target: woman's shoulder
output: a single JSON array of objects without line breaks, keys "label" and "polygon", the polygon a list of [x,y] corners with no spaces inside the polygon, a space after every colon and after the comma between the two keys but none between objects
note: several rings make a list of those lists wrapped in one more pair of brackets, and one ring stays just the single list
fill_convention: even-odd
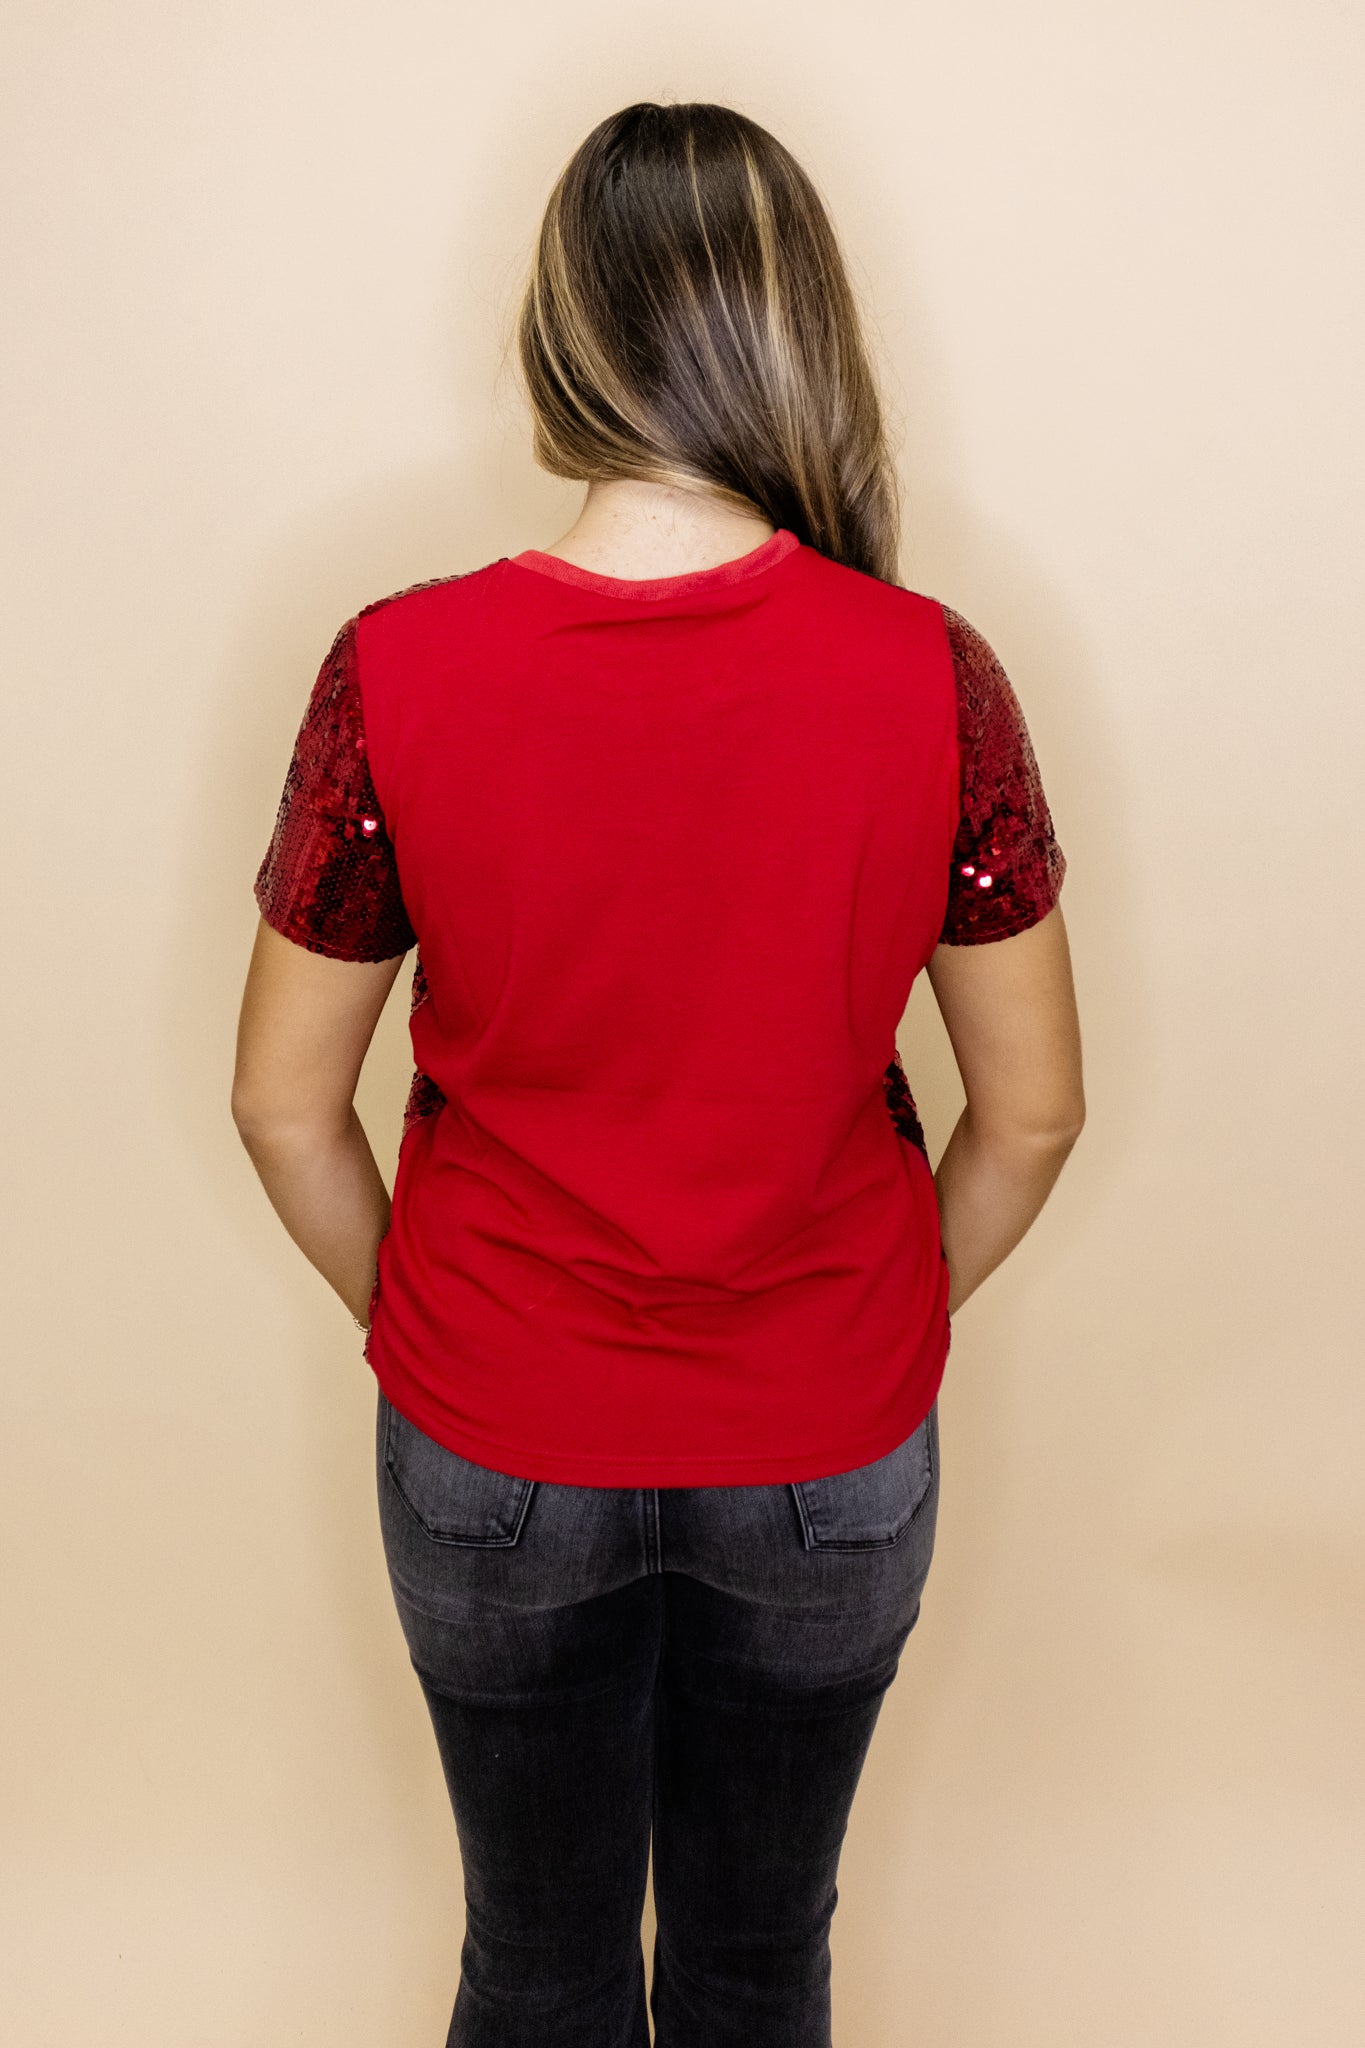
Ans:
[{"label": "woman's shoulder", "polygon": [[354,616],[353,624],[364,622],[370,631],[377,619],[392,627],[416,622],[433,608],[438,610],[454,602],[462,609],[477,602],[480,595],[488,590],[507,557],[502,556],[472,568],[447,572],[415,581],[376,597],[364,604]]},{"label": "woman's shoulder", "polygon": [[357,622],[397,607],[406,607],[415,601],[428,600],[436,593],[453,593],[458,586],[467,586],[496,566],[492,563],[476,569],[449,572],[415,581],[366,602],[355,615]]}]

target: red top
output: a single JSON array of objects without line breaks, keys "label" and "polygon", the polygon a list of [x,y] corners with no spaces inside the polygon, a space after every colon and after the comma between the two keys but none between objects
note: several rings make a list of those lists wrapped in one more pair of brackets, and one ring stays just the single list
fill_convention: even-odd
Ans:
[{"label": "red top", "polygon": [[589,572],[532,549],[368,604],[336,634],[306,709],[255,893],[264,918],[297,944],[337,958],[379,961],[417,946],[410,1021],[416,1063],[364,1354],[389,1400],[424,1432],[476,1463],[554,1483],[634,1486],[769,1483],[827,1475],[877,1459],[917,1428],[937,1394],[951,1338],[934,1181],[894,1038],[916,976],[937,945],[989,942],[1035,923],[1055,902],[1065,869],[1018,700],[989,645],[939,602],[836,563],[782,529],[745,556],[701,572],[638,581]]}]

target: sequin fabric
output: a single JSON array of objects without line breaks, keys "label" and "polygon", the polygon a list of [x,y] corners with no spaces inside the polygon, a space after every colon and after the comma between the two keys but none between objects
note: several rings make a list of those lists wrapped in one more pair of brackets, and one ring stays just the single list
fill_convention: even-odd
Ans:
[{"label": "sequin fabric", "polygon": [[[439,1085],[419,1068],[415,1068],[404,1110],[402,1128],[403,1135],[416,1124],[442,1107],[446,1098]],[[410,1007],[410,1017],[430,998],[430,992],[419,949],[415,962]]]},{"label": "sequin fabric", "polygon": [[[389,960],[418,944],[402,899],[394,852],[370,776],[356,663],[356,618],[341,627],[322,665],[299,730],[267,851],[255,881],[255,896],[266,922],[308,950],[357,961]],[[1056,901],[1065,870],[1027,726],[1011,683],[989,644],[961,615],[941,606],[952,654],[957,698],[961,809],[940,942],[967,945],[1006,937],[1036,922]],[[924,1132],[898,1050],[882,1075],[889,1115],[898,1133],[928,1157]],[[405,1099],[403,1135],[442,1107],[446,1098],[436,1082],[416,1067]],[[419,947],[414,962],[410,1016],[431,998]],[[398,598],[452,579],[439,576],[364,606],[357,619]]]},{"label": "sequin fabric", "polygon": [[990,645],[965,619],[945,605],[942,610],[953,657],[957,697],[962,812],[953,850],[948,901],[939,942],[960,945],[1003,939],[1037,922],[1055,903],[1067,865],[1055,834],[1030,736],[1013,687]]},{"label": "sequin fabric", "polygon": [[892,1121],[899,1134],[913,1144],[928,1158],[928,1152],[924,1134],[898,1049],[883,1075],[883,1086]]},{"label": "sequin fabric", "polygon": [[417,942],[399,888],[393,850],[371,779],[356,671],[356,623],[353,618],[339,629],[314,683],[287,770],[272,836],[254,882],[254,893],[263,917],[272,927],[307,950],[352,961],[381,961],[404,953]]}]

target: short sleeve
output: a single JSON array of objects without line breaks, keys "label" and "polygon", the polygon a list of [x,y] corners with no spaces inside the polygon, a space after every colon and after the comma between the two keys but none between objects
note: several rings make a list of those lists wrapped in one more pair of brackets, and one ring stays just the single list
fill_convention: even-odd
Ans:
[{"label": "short sleeve", "polygon": [[986,640],[961,616],[945,606],[941,607],[952,653],[957,699],[961,810],[953,850],[946,912],[939,942],[961,946],[1006,938],[1038,922],[1056,903],[1066,868],[1065,857],[1057,841],[1035,754],[1020,705],[1006,672]]},{"label": "short sleeve", "polygon": [[374,962],[404,954],[417,942],[403,902],[393,847],[371,780],[357,667],[356,621],[352,618],[338,632],[313,685],[288,767],[272,835],[253,885],[261,915],[277,932],[308,950],[336,958]]}]

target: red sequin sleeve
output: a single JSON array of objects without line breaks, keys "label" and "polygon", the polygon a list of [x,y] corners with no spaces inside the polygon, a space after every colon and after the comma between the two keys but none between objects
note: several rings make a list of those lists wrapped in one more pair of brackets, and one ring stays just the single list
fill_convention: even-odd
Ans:
[{"label": "red sequin sleeve", "polygon": [[956,685],[961,786],[961,815],[953,849],[948,900],[939,942],[961,945],[1004,939],[1038,922],[1056,902],[1067,865],[1057,839],[1022,709],[1005,671],[987,641],[960,615],[945,606],[941,607],[952,653]]},{"label": "red sequin sleeve", "polygon": [[253,885],[262,918],[284,936],[308,950],[339,959],[376,962],[403,954],[417,943],[400,890],[394,851],[371,780],[357,670],[356,620],[341,627],[317,675],[289,763],[272,835]]}]

